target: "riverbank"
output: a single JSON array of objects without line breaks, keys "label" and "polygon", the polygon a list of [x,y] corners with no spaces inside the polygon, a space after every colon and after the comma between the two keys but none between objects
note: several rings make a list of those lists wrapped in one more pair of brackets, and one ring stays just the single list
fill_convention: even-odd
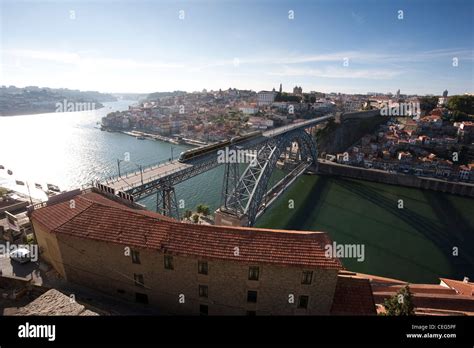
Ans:
[{"label": "riverbank", "polygon": [[115,130],[107,128],[101,128],[109,132],[116,132],[135,137],[142,140],[149,139],[166,142],[177,145],[201,146],[209,145],[209,143],[198,140],[179,137],[178,139],[177,137],[173,138],[164,136],[158,134],[135,130],[129,131],[119,130]]},{"label": "riverbank", "polygon": [[464,196],[474,197],[474,184],[463,182],[455,182],[438,179],[437,178],[423,177],[398,173],[392,173],[377,169],[370,169],[341,164],[325,160],[318,159],[318,172],[325,175],[340,176],[369,181],[394,185],[399,185],[421,189],[425,189]]},{"label": "riverbank", "polygon": [[104,103],[116,101],[116,98],[109,94],[101,93],[94,91],[81,91],[65,89],[63,88],[59,89],[30,86],[31,87],[18,88],[14,86],[2,86],[0,89],[0,117],[11,116],[29,115],[58,112],[67,112],[90,111],[97,110],[104,107]]},{"label": "riverbank", "polygon": [[134,131],[118,131],[121,133],[135,137],[138,139],[143,140],[147,138],[150,139],[155,140],[162,141],[174,144],[179,144],[181,143],[177,140],[172,138],[166,137],[160,135],[138,131],[132,130]]}]

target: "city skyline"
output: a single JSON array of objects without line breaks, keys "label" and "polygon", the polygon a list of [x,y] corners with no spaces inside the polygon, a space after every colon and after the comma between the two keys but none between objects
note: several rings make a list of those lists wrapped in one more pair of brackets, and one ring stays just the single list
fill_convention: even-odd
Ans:
[{"label": "city skyline", "polygon": [[287,92],[297,85],[308,91],[355,93],[364,94],[370,91],[385,93],[399,90],[408,94],[441,94],[446,88],[452,94],[473,93],[472,6],[468,1],[454,1],[447,4],[437,1],[401,1],[372,5],[373,1],[270,2],[264,1],[238,3],[231,1],[222,6],[212,1],[180,2],[95,2],[84,4],[73,2],[58,3],[2,1],[1,6],[1,80],[3,85],[28,86],[34,85],[55,88],[66,88],[114,93],[144,93],[179,90],[189,91],[233,88],[259,90],[277,89],[281,82]]}]

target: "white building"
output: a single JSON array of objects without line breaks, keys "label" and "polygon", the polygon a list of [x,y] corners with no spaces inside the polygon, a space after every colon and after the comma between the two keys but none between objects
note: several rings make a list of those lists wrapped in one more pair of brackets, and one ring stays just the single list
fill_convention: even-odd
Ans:
[{"label": "white building", "polygon": [[258,111],[259,110],[255,107],[239,107],[239,111],[240,111],[245,115],[252,115],[257,113]]},{"label": "white building", "polygon": [[273,103],[277,94],[275,91],[259,91],[257,95],[257,105],[260,106],[264,106],[269,105]]},{"label": "white building", "polygon": [[266,129],[271,128],[274,126],[274,122],[273,120],[259,117],[250,117],[248,123],[253,129]]}]

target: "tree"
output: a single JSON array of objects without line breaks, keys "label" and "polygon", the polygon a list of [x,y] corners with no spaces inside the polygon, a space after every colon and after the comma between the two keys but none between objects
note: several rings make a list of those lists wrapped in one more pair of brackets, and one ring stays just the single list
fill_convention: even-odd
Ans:
[{"label": "tree", "polygon": [[194,223],[198,223],[199,219],[199,215],[198,214],[194,214],[192,217]]},{"label": "tree", "polygon": [[202,211],[201,211],[204,216],[206,216],[210,215],[210,208],[208,206],[204,205],[202,208]]},{"label": "tree", "polygon": [[8,193],[8,190],[2,187],[0,187],[0,197],[2,197]]},{"label": "tree", "polygon": [[384,300],[384,306],[386,310],[386,315],[393,316],[403,316],[414,315],[414,306],[412,300],[412,296],[408,284],[402,288],[393,296],[389,298]]},{"label": "tree", "polygon": [[309,94],[304,94],[304,102],[307,103],[315,103],[316,101],[316,96]]},{"label": "tree", "polygon": [[434,96],[424,96],[426,97],[421,97],[419,98],[420,106],[421,110],[425,112],[426,112],[426,114],[430,113],[433,109],[437,107],[438,103],[438,97]]},{"label": "tree", "polygon": [[471,121],[473,121],[474,120],[474,116],[470,116],[467,114],[461,111],[457,110],[450,112],[445,116],[443,116],[443,119],[452,122]]},{"label": "tree", "polygon": [[460,113],[467,114],[474,114],[474,96],[464,95],[457,95],[449,98],[447,107],[452,111],[459,111]]},{"label": "tree", "polygon": [[192,215],[192,211],[188,210],[186,210],[184,214],[184,216],[186,219],[190,219]]},{"label": "tree", "polygon": [[277,93],[277,95],[275,97],[275,102],[293,102],[298,103],[300,102],[302,98],[298,96],[292,95],[287,94],[289,93],[284,92],[282,93]]},{"label": "tree", "polygon": [[202,214],[202,215],[206,216],[210,214],[210,209],[207,205],[199,204],[196,209],[196,211],[198,214]]},{"label": "tree", "polygon": [[203,207],[205,207],[201,204],[199,204],[196,208],[196,212],[199,214],[201,214],[203,210]]}]

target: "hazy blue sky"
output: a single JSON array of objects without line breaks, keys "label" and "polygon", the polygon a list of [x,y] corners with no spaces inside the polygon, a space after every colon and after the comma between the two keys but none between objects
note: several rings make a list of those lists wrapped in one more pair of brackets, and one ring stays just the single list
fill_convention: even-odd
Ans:
[{"label": "hazy blue sky", "polygon": [[[283,89],[289,91],[297,84],[308,90],[364,93],[369,91],[394,92],[400,88],[402,93],[439,94],[446,88],[451,93],[474,92],[473,72],[473,36],[474,1],[470,0],[401,0],[251,1],[21,1],[1,0],[1,66],[0,85],[64,87],[112,92],[141,92],[213,89],[233,87],[258,90],[276,88],[283,82]],[[403,19],[398,19],[398,10],[403,10]],[[289,11],[294,11],[294,19],[289,19]],[[453,58],[458,59],[458,67],[453,66]]]}]

